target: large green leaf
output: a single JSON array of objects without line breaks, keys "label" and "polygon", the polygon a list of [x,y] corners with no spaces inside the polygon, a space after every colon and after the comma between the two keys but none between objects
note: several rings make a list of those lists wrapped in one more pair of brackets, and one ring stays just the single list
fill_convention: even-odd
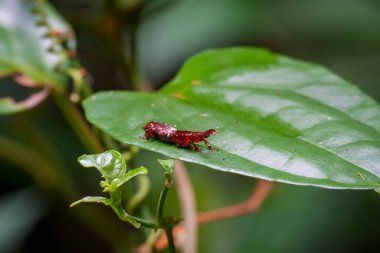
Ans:
[{"label": "large green leaf", "polygon": [[[127,92],[104,92],[93,95],[83,103],[88,120],[117,139],[170,157],[204,165],[219,170],[260,178],[296,184],[321,186],[331,188],[348,188],[367,189],[380,188],[380,106],[354,86],[320,66],[291,59],[262,49],[246,48],[232,48],[206,51],[190,59],[184,66],[176,78],[163,89],[154,94]],[[203,131],[210,128],[216,128],[219,132],[208,139],[219,151],[206,150],[200,153],[155,140],[147,141],[141,138],[143,125],[152,120],[164,122],[173,125],[182,130]]]},{"label": "large green leaf", "polygon": [[36,83],[43,84],[62,85],[64,82],[64,76],[60,74],[54,69],[60,61],[62,56],[60,52],[62,49],[61,45],[57,44],[53,37],[48,35],[48,28],[65,33],[73,33],[68,25],[55,11],[49,4],[42,1],[20,0],[0,0],[0,76],[15,73],[23,73],[30,79]]}]

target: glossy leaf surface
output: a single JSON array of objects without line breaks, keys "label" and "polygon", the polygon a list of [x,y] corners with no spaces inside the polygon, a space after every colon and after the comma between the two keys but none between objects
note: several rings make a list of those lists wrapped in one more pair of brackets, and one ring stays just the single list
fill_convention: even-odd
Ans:
[{"label": "glossy leaf surface", "polygon": [[82,203],[86,203],[90,202],[95,203],[101,203],[110,206],[120,219],[130,223],[137,228],[140,227],[140,223],[138,222],[124,210],[122,203],[122,194],[120,187],[130,179],[138,175],[147,174],[148,170],[144,167],[140,167],[126,172],[127,166],[125,161],[120,153],[114,150],[110,150],[100,154],[84,155],[78,158],[80,164],[85,167],[95,167],[101,174],[105,180],[100,182],[100,184],[104,192],[108,192],[111,198],[107,198],[100,196],[87,196],[69,205],[72,207]]},{"label": "glossy leaf surface", "polygon": [[94,167],[99,170],[99,171],[105,179],[111,182],[115,179],[123,176],[126,172],[126,165],[125,161],[120,153],[113,150],[112,150],[99,154],[83,155],[78,158],[78,162],[84,167]]},{"label": "glossy leaf surface", "polygon": [[104,191],[113,191],[132,178],[138,175],[143,174],[147,174],[147,169],[144,167],[142,167],[126,172],[127,166],[125,160],[119,152],[112,150],[99,154],[87,155],[83,155],[77,159],[81,165],[85,167],[95,167],[102,175],[102,177],[106,180],[101,182],[101,185],[104,189]]},{"label": "glossy leaf surface", "polygon": [[[190,59],[183,67],[175,79],[160,91],[154,94],[148,94],[129,92],[106,92],[95,94],[84,102],[86,116],[88,120],[118,140],[163,154],[169,157],[200,164],[219,170],[260,178],[296,184],[311,185],[332,188],[350,188],[375,189],[380,187],[380,108],[378,104],[353,85],[320,66],[288,58],[262,49],[246,48],[232,48],[206,51]],[[201,154],[191,149],[178,148],[173,145],[155,140],[144,141],[142,127],[148,122],[152,120],[174,125],[180,130],[203,131],[214,127],[219,133],[209,137],[208,141],[220,151],[215,152],[204,149]]]}]

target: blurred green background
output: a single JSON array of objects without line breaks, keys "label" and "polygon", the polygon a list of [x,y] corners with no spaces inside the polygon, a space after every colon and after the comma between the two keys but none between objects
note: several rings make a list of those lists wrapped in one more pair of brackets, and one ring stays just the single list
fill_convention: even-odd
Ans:
[{"label": "blurred green background", "polygon": [[[92,75],[94,90],[117,89],[131,89],[129,78],[125,74],[123,59],[131,56],[131,29],[135,29],[136,40],[135,47],[140,76],[140,80],[158,89],[174,76],[183,62],[193,54],[208,48],[242,45],[260,46],[296,58],[322,64],[359,87],[380,102],[380,0],[321,0],[317,1],[287,0],[280,1],[270,0],[156,0],[146,1],[142,6],[130,7],[130,12],[121,10],[124,3],[133,4],[141,1],[69,0],[55,0],[51,2],[73,27],[76,33],[80,60]],[[259,213],[201,226],[199,233],[199,252],[380,252],[380,195],[370,191],[342,191],[278,184]],[[106,207],[95,205],[76,208],[100,223],[92,209],[99,209],[119,228],[107,227],[107,233],[116,240],[99,234],[83,221],[83,217],[68,207],[75,198],[37,182],[52,179],[47,175],[33,177],[15,161],[11,161],[4,150],[17,148],[0,138],[0,252],[112,252],[133,252],[124,246],[129,240],[142,241],[143,237],[127,224],[121,224]],[[60,168],[80,192],[80,196],[101,194],[98,183],[100,178],[96,170],[81,168],[75,158],[86,152],[51,99],[32,110],[15,115],[0,117],[0,134],[26,148],[21,159],[26,159],[37,151],[50,155],[40,157],[54,164],[60,164]],[[189,164],[189,171],[196,193],[198,210],[203,211],[243,201],[248,197],[256,180]],[[148,167],[152,185],[147,205],[153,212],[164,179],[154,154],[143,150],[134,161],[136,166],[141,165]],[[11,95],[17,98],[25,96],[25,90],[15,85],[11,78],[2,78],[0,82],[0,96]],[[179,215],[176,192],[171,190],[165,213]],[[129,20],[122,26],[114,26],[114,21]]]}]

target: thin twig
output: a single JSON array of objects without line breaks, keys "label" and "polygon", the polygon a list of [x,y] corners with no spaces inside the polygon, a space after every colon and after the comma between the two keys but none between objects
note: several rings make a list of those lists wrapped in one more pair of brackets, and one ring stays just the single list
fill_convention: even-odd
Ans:
[{"label": "thin twig", "polygon": [[168,239],[169,251],[170,253],[174,253],[176,252],[174,240],[173,235],[173,227],[172,225],[167,227],[166,226],[165,231],[167,233],[165,233]]},{"label": "thin twig", "polygon": [[210,211],[199,213],[197,219],[199,224],[203,224],[213,222],[220,220],[231,218],[255,212],[259,209],[269,193],[273,187],[273,182],[263,180],[259,180],[254,188],[250,197],[244,202],[239,204],[233,205]]},{"label": "thin twig", "polygon": [[175,164],[175,176],[180,205],[184,220],[184,228],[186,232],[186,240],[183,246],[183,253],[195,253],[197,248],[197,217],[196,204],[193,189],[189,178],[187,172],[185,165],[182,161],[176,159]]},{"label": "thin twig", "polygon": [[[204,224],[214,222],[221,220],[235,217],[257,212],[272,189],[274,184],[274,183],[269,181],[263,180],[259,180],[252,192],[249,198],[243,203],[225,207],[218,209],[201,213],[198,214],[197,219],[198,224]],[[164,249],[167,245],[167,239],[163,234],[156,242],[155,246],[157,250]],[[174,238],[176,239],[180,237],[180,234],[184,233],[185,228],[183,224],[178,224],[173,228]]]},{"label": "thin twig", "polygon": [[159,200],[157,207],[157,214],[156,214],[158,226],[162,226],[163,222],[163,209],[167,193],[169,188],[165,185],[162,190],[160,195]]}]

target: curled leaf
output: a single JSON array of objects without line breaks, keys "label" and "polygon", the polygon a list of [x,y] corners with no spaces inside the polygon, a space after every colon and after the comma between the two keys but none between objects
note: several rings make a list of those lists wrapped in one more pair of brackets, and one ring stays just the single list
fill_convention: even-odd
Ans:
[{"label": "curled leaf", "polygon": [[0,115],[3,115],[12,114],[24,111],[33,108],[44,101],[48,95],[50,90],[49,86],[45,86],[42,90],[29,96],[29,97],[24,100],[17,102],[12,98],[8,97],[2,98],[0,98]]},{"label": "curled leaf", "polygon": [[163,166],[165,173],[173,174],[174,172],[174,160],[172,159],[165,159],[167,160],[158,159],[157,161]]},{"label": "curled leaf", "polygon": [[122,155],[118,152],[114,150],[110,150],[100,154],[84,155],[78,158],[80,164],[85,167],[93,167],[97,168],[105,179],[105,181],[102,181],[100,184],[104,191],[110,192],[114,191],[127,181],[136,176],[142,174],[147,174],[147,169],[144,167],[142,167],[126,172],[126,163]]},{"label": "curled leaf", "polygon": [[116,179],[119,181],[121,177],[125,175],[126,171],[126,164],[121,154],[115,150],[111,150],[100,154],[84,155],[78,158],[78,162],[85,167],[94,167],[98,169],[107,182],[112,183]]},{"label": "curled leaf", "polygon": [[117,186],[118,187],[119,187],[126,182],[132,178],[138,175],[147,174],[148,171],[146,167],[141,166],[141,167],[134,169],[128,172],[124,175],[119,178],[118,178],[114,180]]},{"label": "curled leaf", "polygon": [[164,169],[164,174],[167,180],[167,182],[169,185],[171,184],[173,180],[172,179],[174,172],[174,161],[173,159],[161,160],[163,159],[158,159],[158,161],[162,166]]},{"label": "curled leaf", "polygon": [[70,206],[71,207],[73,207],[79,204],[84,203],[102,203],[106,205],[109,205],[111,200],[104,197],[98,196],[95,197],[91,196],[87,196],[77,201],[73,202]]}]

